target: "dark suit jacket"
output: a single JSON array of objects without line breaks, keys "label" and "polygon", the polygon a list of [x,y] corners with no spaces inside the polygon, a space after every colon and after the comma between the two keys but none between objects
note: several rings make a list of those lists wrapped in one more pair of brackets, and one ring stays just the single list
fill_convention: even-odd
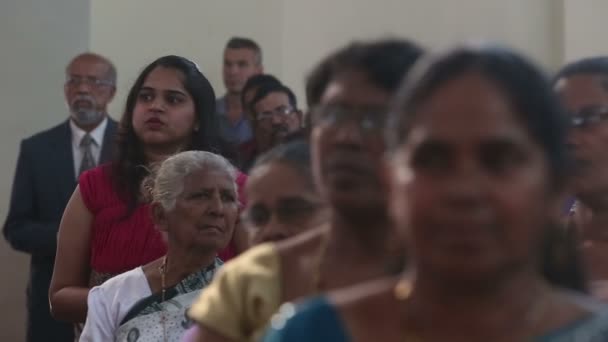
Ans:
[{"label": "dark suit jacket", "polygon": [[[56,323],[51,317],[49,311],[48,291],[53,270],[57,241],[57,234],[63,211],[75,188],[76,184],[72,147],[72,135],[68,120],[64,123],[25,139],[21,143],[13,185],[9,211],[3,229],[4,236],[13,248],[31,255],[30,274],[27,294],[28,318],[27,341],[65,341],[71,337],[73,342],[72,325]],[[114,138],[118,124],[110,118],[105,132],[99,163],[110,161],[114,144]]]}]

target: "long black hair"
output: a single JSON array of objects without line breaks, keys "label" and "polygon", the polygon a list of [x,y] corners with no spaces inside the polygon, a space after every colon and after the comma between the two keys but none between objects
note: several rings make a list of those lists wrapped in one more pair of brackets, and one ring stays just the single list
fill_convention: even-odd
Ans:
[{"label": "long black hair", "polygon": [[112,172],[112,179],[117,191],[128,204],[132,210],[136,206],[142,180],[148,175],[147,163],[141,141],[137,136],[132,124],[133,114],[138,95],[149,74],[158,67],[174,69],[180,72],[183,77],[183,85],[185,89],[193,99],[199,130],[193,131],[189,146],[184,150],[202,150],[224,155],[229,158],[233,156],[229,154],[230,148],[222,142],[218,134],[218,125],[215,112],[215,93],[208,79],[204,76],[195,63],[183,57],[172,55],[159,58],[144,68],[129,91],[124,112],[118,129],[116,156]]}]

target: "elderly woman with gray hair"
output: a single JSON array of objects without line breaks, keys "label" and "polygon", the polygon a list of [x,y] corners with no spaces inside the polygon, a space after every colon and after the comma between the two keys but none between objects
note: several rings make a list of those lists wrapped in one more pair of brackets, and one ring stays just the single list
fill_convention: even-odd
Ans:
[{"label": "elderly woman with gray hair", "polygon": [[238,206],[236,180],[237,171],[225,158],[211,153],[200,151],[189,151],[177,154],[165,160],[156,172],[151,187],[153,219],[158,229],[166,233],[168,244],[168,251],[164,257],[115,277],[90,291],[88,298],[88,312],[86,325],[79,341],[178,341],[190,324],[186,316],[186,311],[202,289],[209,283],[221,263],[216,254],[228,244],[238,218]]}]

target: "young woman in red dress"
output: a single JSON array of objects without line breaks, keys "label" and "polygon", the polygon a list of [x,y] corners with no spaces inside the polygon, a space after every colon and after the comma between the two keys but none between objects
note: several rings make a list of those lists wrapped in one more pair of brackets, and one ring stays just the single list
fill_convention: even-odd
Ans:
[{"label": "young woman in red dress", "polygon": [[[158,59],[144,69],[129,92],[124,114],[121,120],[115,161],[83,173],[79,180],[79,184],[65,210],[58,236],[58,245],[54,272],[49,294],[52,313],[56,319],[78,323],[86,321],[87,297],[90,287],[101,284],[110,277],[148,263],[166,254],[166,245],[161,234],[152,223],[149,203],[143,182],[150,169],[172,154],[187,150],[202,150],[226,155],[227,147],[218,139],[215,117],[215,94],[209,82],[193,62],[178,56],[166,56]],[[228,249],[219,256],[227,259],[235,254],[235,246],[232,242]],[[240,188],[243,184],[246,176],[241,174],[237,181]]]}]

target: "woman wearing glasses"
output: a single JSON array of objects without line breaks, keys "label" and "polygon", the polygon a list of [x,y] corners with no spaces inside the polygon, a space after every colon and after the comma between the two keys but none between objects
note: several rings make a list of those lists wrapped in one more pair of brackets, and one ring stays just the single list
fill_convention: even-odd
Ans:
[{"label": "woman wearing glasses", "polygon": [[592,294],[598,298],[608,302],[608,152],[608,100],[608,57],[597,57],[580,60],[566,66],[556,75],[554,88],[568,112],[571,126],[568,143],[574,158],[574,169],[572,191],[577,200],[570,214],[570,227],[573,233],[580,238],[584,265]]},{"label": "woman wearing glasses", "polygon": [[[249,252],[250,264],[240,272],[229,272],[233,266],[229,263],[210,288],[202,294],[201,302],[192,308],[191,316],[200,323],[199,340],[208,342],[229,341],[258,341],[269,320],[282,303],[383,276],[395,270],[395,261],[401,258],[391,253],[389,240],[395,239],[386,214],[386,203],[381,195],[379,167],[384,151],[382,130],[388,103],[402,78],[422,52],[416,45],[403,40],[385,40],[376,42],[357,42],[339,50],[321,62],[311,75],[307,84],[310,103],[316,104],[311,132],[312,166],[315,182],[328,209],[328,220],[326,224],[273,245],[265,245]],[[263,276],[254,281],[246,275],[252,274],[254,269]],[[230,296],[221,296],[219,289],[235,289]],[[250,219],[260,215],[249,210]],[[274,215],[273,220],[277,220],[279,215]]]},{"label": "woman wearing glasses", "polygon": [[[275,279],[278,255],[276,245],[267,242],[277,242],[319,226],[327,221],[327,211],[313,185],[310,157],[309,144],[303,141],[295,141],[277,147],[260,156],[252,168],[245,191],[248,201],[248,205],[242,216],[245,226],[250,235],[252,244],[257,246],[237,258],[232,260],[196,303],[190,312],[191,317],[203,326],[213,326],[217,331],[226,332],[230,336],[234,334],[247,335],[249,330],[265,324],[266,318],[264,314],[252,314],[247,306],[255,305],[251,301],[258,300],[261,306],[277,307],[280,303],[275,303],[279,295]],[[243,294],[251,296],[245,300],[246,305],[241,306],[230,305]]]}]

